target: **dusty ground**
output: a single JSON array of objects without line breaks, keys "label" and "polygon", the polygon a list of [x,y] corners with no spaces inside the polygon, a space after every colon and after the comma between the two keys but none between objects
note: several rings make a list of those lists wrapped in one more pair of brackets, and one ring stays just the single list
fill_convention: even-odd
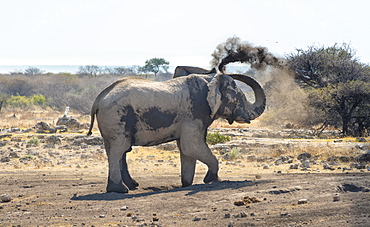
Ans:
[{"label": "dusty ground", "polygon": [[[74,141],[85,138],[83,134],[56,134],[61,141],[53,146],[44,140],[51,135],[34,135],[39,137],[41,143],[37,146],[27,146],[27,142],[32,138],[33,134],[15,133],[1,139],[0,157],[8,156],[13,152],[10,159],[0,163],[0,195],[7,194],[12,197],[12,201],[0,203],[0,226],[234,226],[370,226],[370,170],[350,168],[352,162],[339,162],[334,164],[332,170],[323,168],[322,160],[333,154],[359,155],[369,148],[369,143],[357,143],[353,141],[334,142],[334,140],[268,138],[258,138],[261,134],[274,132],[253,130],[237,131],[230,129],[222,133],[234,135],[228,146],[245,148],[237,160],[224,160],[222,154],[213,147],[221,163],[220,176],[224,181],[219,183],[203,184],[202,180],[206,172],[206,167],[198,162],[194,186],[180,188],[180,174],[179,155],[176,150],[164,150],[160,148],[136,148],[128,155],[130,172],[140,185],[138,189],[125,194],[105,193],[107,170],[106,158],[101,144],[93,145]],[[318,159],[307,168],[290,169],[291,163],[275,164],[274,160],[281,155],[294,155],[293,163],[299,163],[297,155],[305,151],[317,155]],[[251,155],[269,157],[261,161],[251,160]],[[242,202],[245,197],[256,198],[253,203]],[[13,157],[15,152],[19,157]],[[335,196],[340,201],[334,201]],[[94,136],[100,135],[95,131]]]}]

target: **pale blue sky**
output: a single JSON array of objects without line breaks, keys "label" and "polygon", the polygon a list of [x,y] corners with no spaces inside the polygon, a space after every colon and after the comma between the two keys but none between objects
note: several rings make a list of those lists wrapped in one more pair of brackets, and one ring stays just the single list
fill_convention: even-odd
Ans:
[{"label": "pale blue sky", "polygon": [[181,65],[208,66],[212,53],[218,44],[233,36],[237,36],[256,45],[264,46],[279,57],[292,52],[297,48],[306,48],[313,44],[329,46],[342,42],[350,43],[353,48],[357,50],[357,55],[363,63],[370,63],[370,12],[370,0],[262,0],[188,0],[184,1],[164,0],[42,0],[0,0],[0,65],[143,65],[145,60],[155,57],[162,57],[169,61],[172,66]]}]

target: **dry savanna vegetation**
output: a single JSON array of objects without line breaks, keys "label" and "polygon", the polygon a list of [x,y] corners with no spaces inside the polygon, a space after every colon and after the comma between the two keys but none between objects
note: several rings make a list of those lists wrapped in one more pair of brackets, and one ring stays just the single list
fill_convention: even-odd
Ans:
[{"label": "dry savanna vegetation", "polygon": [[[250,124],[229,124],[223,120],[216,120],[209,129],[206,142],[220,163],[220,176],[223,181],[206,184],[202,183],[208,167],[197,161],[196,176],[192,186],[182,188],[180,178],[180,154],[174,142],[151,147],[134,147],[127,157],[130,173],[140,185],[137,189],[125,194],[105,192],[108,170],[103,141],[95,124],[92,136],[86,136],[90,107],[97,94],[113,81],[126,76],[139,76],[155,80],[163,80],[173,77],[167,71],[168,62],[163,59],[148,60],[145,67],[124,67],[103,70],[97,66],[81,67],[77,74],[68,73],[52,74],[31,68],[25,73],[8,74],[0,75],[0,226],[370,226],[370,192],[369,81],[369,66],[358,62],[349,46],[314,47],[291,54],[284,59],[279,59],[270,54],[266,48],[255,47],[234,37],[217,47],[212,61],[226,66],[226,70],[233,70],[229,63],[238,58],[249,65],[246,71],[262,84],[267,96],[267,109],[261,117]],[[71,108],[67,115],[82,127],[42,131],[32,127],[44,121],[50,128],[55,129],[67,106]],[[242,87],[248,98],[254,99],[249,89]]]}]

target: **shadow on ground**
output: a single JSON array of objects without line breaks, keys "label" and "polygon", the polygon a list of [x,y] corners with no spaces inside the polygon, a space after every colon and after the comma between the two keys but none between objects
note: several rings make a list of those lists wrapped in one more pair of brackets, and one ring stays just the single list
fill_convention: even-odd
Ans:
[{"label": "shadow on ground", "polygon": [[261,184],[270,182],[272,181],[260,181],[230,181],[214,182],[206,184],[197,184],[186,187],[183,187],[175,185],[167,186],[151,187],[147,187],[140,189],[140,191],[144,190],[145,192],[134,194],[129,193],[135,193],[135,190],[128,193],[116,193],[112,192],[108,193],[97,193],[85,195],[80,195],[74,194],[71,200],[103,200],[107,201],[114,200],[118,200],[134,198],[142,197],[159,194],[167,193],[182,192],[180,191],[187,192],[185,196],[193,195],[199,192],[215,191],[219,190],[230,189],[237,189],[245,187],[253,186],[257,184]]}]

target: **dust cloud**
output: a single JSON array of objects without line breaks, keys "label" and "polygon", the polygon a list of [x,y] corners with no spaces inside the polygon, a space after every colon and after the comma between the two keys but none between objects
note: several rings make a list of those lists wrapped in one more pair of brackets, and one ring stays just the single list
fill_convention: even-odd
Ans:
[{"label": "dust cloud", "polygon": [[255,47],[251,44],[247,42],[241,40],[237,37],[232,37],[227,39],[227,41],[218,45],[216,49],[212,55],[211,66],[216,67],[222,72],[223,72],[225,66],[230,63],[235,62],[249,63],[251,67],[257,70],[265,70],[267,65],[278,67],[282,67],[284,65],[283,60],[274,56],[273,54],[269,53],[267,47]]},{"label": "dust cloud", "polygon": [[294,80],[294,75],[289,70],[285,63],[285,59],[277,57],[270,53],[266,47],[254,46],[248,42],[242,41],[237,37],[231,37],[225,42],[218,45],[212,56],[213,58],[210,63],[212,67],[217,67],[220,72],[227,71],[226,65],[230,63],[238,62],[247,64],[250,68],[244,73],[254,78],[262,85],[266,93],[267,99],[267,108],[265,112],[260,118],[261,123],[270,126],[280,126],[288,123],[292,123],[297,126],[302,125],[308,117],[307,112],[307,95],[298,85]]}]

